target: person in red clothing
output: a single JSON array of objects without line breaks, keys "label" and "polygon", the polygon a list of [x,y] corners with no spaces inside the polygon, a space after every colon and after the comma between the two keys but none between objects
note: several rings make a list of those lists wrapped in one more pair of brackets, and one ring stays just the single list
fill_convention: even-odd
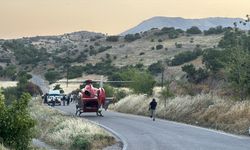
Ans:
[{"label": "person in red clothing", "polygon": [[155,120],[155,112],[157,105],[157,103],[155,99],[153,98],[149,105],[150,115],[151,119],[152,117],[154,122]]}]

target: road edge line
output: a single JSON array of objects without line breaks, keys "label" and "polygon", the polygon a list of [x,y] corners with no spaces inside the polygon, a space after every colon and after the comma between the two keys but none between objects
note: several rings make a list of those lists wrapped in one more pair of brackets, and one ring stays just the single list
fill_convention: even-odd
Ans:
[{"label": "road edge line", "polygon": [[[97,122],[95,122],[91,120],[84,118],[86,121],[87,120],[92,123],[96,125],[101,127],[112,134],[115,138],[119,139],[122,144],[122,150],[127,150],[127,147],[128,145],[126,141],[123,136],[118,133],[112,129]],[[76,116],[72,113],[66,112],[54,107],[55,108],[51,108],[57,110],[65,114],[72,115],[78,118],[79,118],[81,117]],[[82,120],[83,118],[81,118]]]},{"label": "road edge line", "polygon": [[122,145],[122,150],[127,150],[127,147],[128,145],[126,141],[123,136],[118,133],[112,129],[106,126],[94,121],[90,120],[89,120],[85,118],[87,120],[94,124],[95,124],[103,128],[109,132],[111,132],[111,134],[112,134],[121,141]]}]

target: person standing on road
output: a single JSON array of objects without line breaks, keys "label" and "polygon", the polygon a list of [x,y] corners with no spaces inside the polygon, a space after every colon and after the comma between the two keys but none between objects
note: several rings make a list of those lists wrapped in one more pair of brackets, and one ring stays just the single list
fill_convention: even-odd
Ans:
[{"label": "person standing on road", "polygon": [[69,105],[70,101],[70,95],[68,95],[66,99],[67,101],[67,105]]},{"label": "person standing on road", "polygon": [[156,100],[153,98],[149,105],[150,115],[151,119],[152,117],[154,122],[155,120],[155,112],[157,104]]},{"label": "person standing on road", "polygon": [[62,99],[63,103],[63,107],[64,105],[65,107],[66,97],[64,94]]}]

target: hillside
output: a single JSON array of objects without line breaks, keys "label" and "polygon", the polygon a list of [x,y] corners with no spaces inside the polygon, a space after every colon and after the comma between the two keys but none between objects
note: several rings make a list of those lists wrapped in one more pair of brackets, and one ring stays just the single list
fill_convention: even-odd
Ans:
[{"label": "hillside", "polygon": [[[40,74],[44,74],[49,69],[54,68],[62,73],[65,66],[61,65],[66,63],[66,57],[72,67],[81,65],[83,66],[89,63],[94,64],[110,59],[114,66],[119,67],[130,65],[143,64],[144,66],[148,66],[160,60],[164,60],[172,57],[176,54],[181,52],[190,50],[191,51],[198,45],[203,49],[216,46],[223,35],[213,35],[205,36],[201,34],[188,36],[183,33],[178,36],[178,38],[170,39],[167,34],[159,35],[154,34],[162,31],[156,29],[140,34],[141,38],[130,42],[126,41],[123,36],[119,38],[119,41],[115,42],[106,41],[107,36],[98,33],[82,32],[78,32],[56,36],[36,37],[17,39],[12,44],[13,40],[2,40],[0,43],[1,66],[5,66],[9,63],[18,65],[20,70],[25,70]],[[20,46],[16,43],[21,43],[25,45],[23,49],[27,50],[28,45],[33,47],[29,49],[36,49],[41,54],[35,54],[31,57],[39,57],[39,60],[30,60],[32,62],[27,62],[27,59],[31,59],[28,55],[27,58],[23,60],[19,57],[26,57],[26,55],[19,54],[20,56],[15,56],[21,50],[19,46],[15,52],[12,47],[8,47],[8,42],[10,44]],[[163,45],[163,48],[156,50],[156,45]],[[176,43],[182,44],[181,48],[176,48]]]},{"label": "hillside", "polygon": [[[149,30],[153,28],[158,28],[160,29],[164,27],[173,27],[185,30],[193,26],[196,26],[202,30],[207,30],[212,27],[220,26],[225,27],[233,27],[233,23],[236,22],[244,21],[243,19],[239,18],[230,18],[216,17],[197,19],[186,19],[179,17],[153,17],[144,21],[138,25],[120,34],[122,35],[138,33],[143,32]],[[242,29],[249,29],[249,26],[247,26],[239,25],[238,27]]]}]

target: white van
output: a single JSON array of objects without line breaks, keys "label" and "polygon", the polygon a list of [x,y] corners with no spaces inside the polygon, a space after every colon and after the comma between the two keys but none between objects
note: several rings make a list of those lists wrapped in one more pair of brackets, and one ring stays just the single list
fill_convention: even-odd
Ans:
[{"label": "white van", "polygon": [[56,104],[61,105],[61,99],[62,97],[60,93],[60,90],[50,90],[47,97],[47,101],[48,105],[51,105],[54,99],[55,101],[55,105],[58,105]]}]

